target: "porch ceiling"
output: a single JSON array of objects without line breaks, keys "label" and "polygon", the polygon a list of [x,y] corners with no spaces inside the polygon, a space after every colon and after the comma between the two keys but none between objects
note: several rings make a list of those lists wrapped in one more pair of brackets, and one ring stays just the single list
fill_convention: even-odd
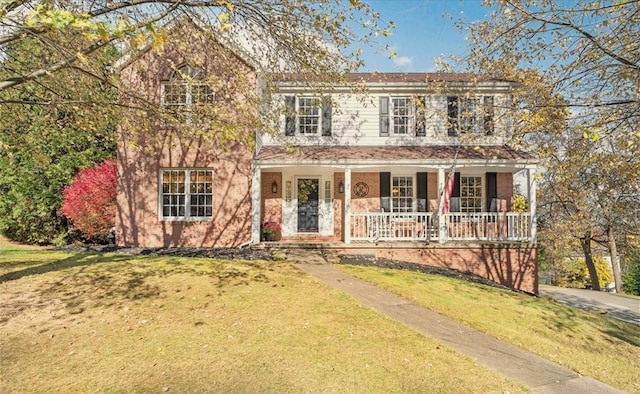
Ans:
[{"label": "porch ceiling", "polygon": [[399,164],[450,164],[457,155],[457,163],[475,163],[487,165],[494,164],[535,164],[537,161],[533,155],[527,152],[514,149],[507,145],[495,146],[463,146],[447,145],[425,146],[317,146],[298,146],[294,147],[268,146],[264,147],[257,153],[255,160],[257,164],[350,164],[354,165]]}]

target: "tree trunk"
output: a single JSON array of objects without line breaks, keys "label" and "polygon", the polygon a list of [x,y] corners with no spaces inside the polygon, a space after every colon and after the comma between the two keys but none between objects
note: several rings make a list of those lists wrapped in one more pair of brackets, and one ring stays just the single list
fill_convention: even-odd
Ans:
[{"label": "tree trunk", "polygon": [[610,255],[613,274],[614,278],[615,288],[617,293],[622,293],[622,279],[620,263],[619,256],[617,252],[617,247],[614,234],[613,233],[613,228],[609,226],[608,233],[608,242]]},{"label": "tree trunk", "polygon": [[580,238],[580,242],[585,256],[585,262],[589,272],[591,281],[591,286],[592,290],[600,291],[600,287],[599,282],[598,275],[593,259],[591,248],[591,230],[587,230],[583,238]]}]

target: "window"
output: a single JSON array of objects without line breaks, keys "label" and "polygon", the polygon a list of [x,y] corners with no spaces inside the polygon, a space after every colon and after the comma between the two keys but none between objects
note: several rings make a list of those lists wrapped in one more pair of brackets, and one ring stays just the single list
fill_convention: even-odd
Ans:
[{"label": "window", "polygon": [[160,193],[161,209],[161,217],[164,219],[208,219],[212,218],[213,182],[213,171],[209,170],[171,170],[161,170],[161,189]]},{"label": "window", "polygon": [[195,122],[195,116],[202,108],[204,104],[211,104],[214,100],[214,94],[206,83],[205,78],[204,71],[199,68],[187,65],[175,70],[168,81],[162,83],[161,87],[162,91],[162,104],[179,123],[190,123]]},{"label": "window", "polygon": [[395,135],[405,135],[412,134],[413,118],[414,110],[412,100],[407,97],[400,97],[396,98],[392,98],[392,133]]},{"label": "window", "polygon": [[411,97],[407,96],[397,97],[379,96],[379,103],[380,129],[380,136],[387,136],[391,135],[400,136],[426,136],[426,96]]},{"label": "window", "polygon": [[478,176],[460,176],[460,212],[465,212],[469,213],[478,212],[482,212],[482,177]]},{"label": "window", "polygon": [[285,96],[286,107],[285,124],[285,135],[290,136],[296,135],[313,136],[318,135],[327,136],[331,136],[331,131],[332,103],[330,97],[321,98],[309,96]]},{"label": "window", "polygon": [[413,212],[413,176],[394,176],[392,179],[391,192],[392,196],[392,208],[393,212]]},{"label": "window", "polygon": [[448,136],[456,136],[462,133],[472,133],[476,134],[489,135],[493,134],[494,128],[493,120],[494,114],[493,96],[481,96],[465,97],[449,96],[447,99],[448,125]]},{"label": "window", "polygon": [[325,190],[324,188],[325,194],[325,203],[330,203],[333,201],[333,197],[331,185],[331,181],[325,181]]},{"label": "window", "polygon": [[318,134],[318,130],[320,123],[320,104],[318,98],[306,97],[300,97],[298,100],[298,132],[303,135],[314,134],[312,135]]}]

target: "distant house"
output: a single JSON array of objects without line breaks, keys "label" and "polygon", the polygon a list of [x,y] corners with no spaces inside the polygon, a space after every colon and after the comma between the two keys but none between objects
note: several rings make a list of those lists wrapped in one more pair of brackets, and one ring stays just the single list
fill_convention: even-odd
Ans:
[{"label": "distant house", "polygon": [[[277,75],[276,92],[260,104],[281,112],[278,135],[248,128],[245,132],[256,135],[256,147],[251,150],[238,142],[225,150],[202,139],[170,136],[162,122],[151,122],[146,133],[131,134],[125,119],[120,127],[117,243],[121,245],[224,247],[264,242],[261,228],[265,222],[277,222],[282,227],[276,242],[292,246],[313,243],[347,254],[364,254],[471,271],[497,282],[537,294],[535,171],[537,160],[527,152],[516,150],[505,144],[514,126],[508,109],[515,83],[506,80],[484,79],[469,74],[413,73],[348,74],[344,80],[328,86],[304,83],[298,75]],[[120,68],[122,84],[147,97],[149,101],[184,108],[187,115],[190,107],[214,97],[216,92],[206,91],[200,81],[210,75],[220,76],[227,69],[237,70],[258,87],[261,76],[249,65],[218,43],[199,37],[186,48],[168,46],[161,55],[149,50]],[[523,172],[528,183],[527,212],[512,212],[513,180],[517,172]],[[448,211],[440,209],[448,176],[452,176]],[[224,89],[233,90],[232,77]]]}]

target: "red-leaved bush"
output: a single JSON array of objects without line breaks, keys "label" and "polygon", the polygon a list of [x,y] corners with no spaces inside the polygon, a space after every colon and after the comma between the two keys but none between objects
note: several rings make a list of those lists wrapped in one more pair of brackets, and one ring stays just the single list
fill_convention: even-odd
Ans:
[{"label": "red-leaved bush", "polygon": [[63,190],[64,200],[61,211],[84,236],[90,239],[105,238],[115,224],[116,204],[117,168],[116,160],[107,160],[102,163],[93,167],[81,170],[75,175],[71,184]]}]

